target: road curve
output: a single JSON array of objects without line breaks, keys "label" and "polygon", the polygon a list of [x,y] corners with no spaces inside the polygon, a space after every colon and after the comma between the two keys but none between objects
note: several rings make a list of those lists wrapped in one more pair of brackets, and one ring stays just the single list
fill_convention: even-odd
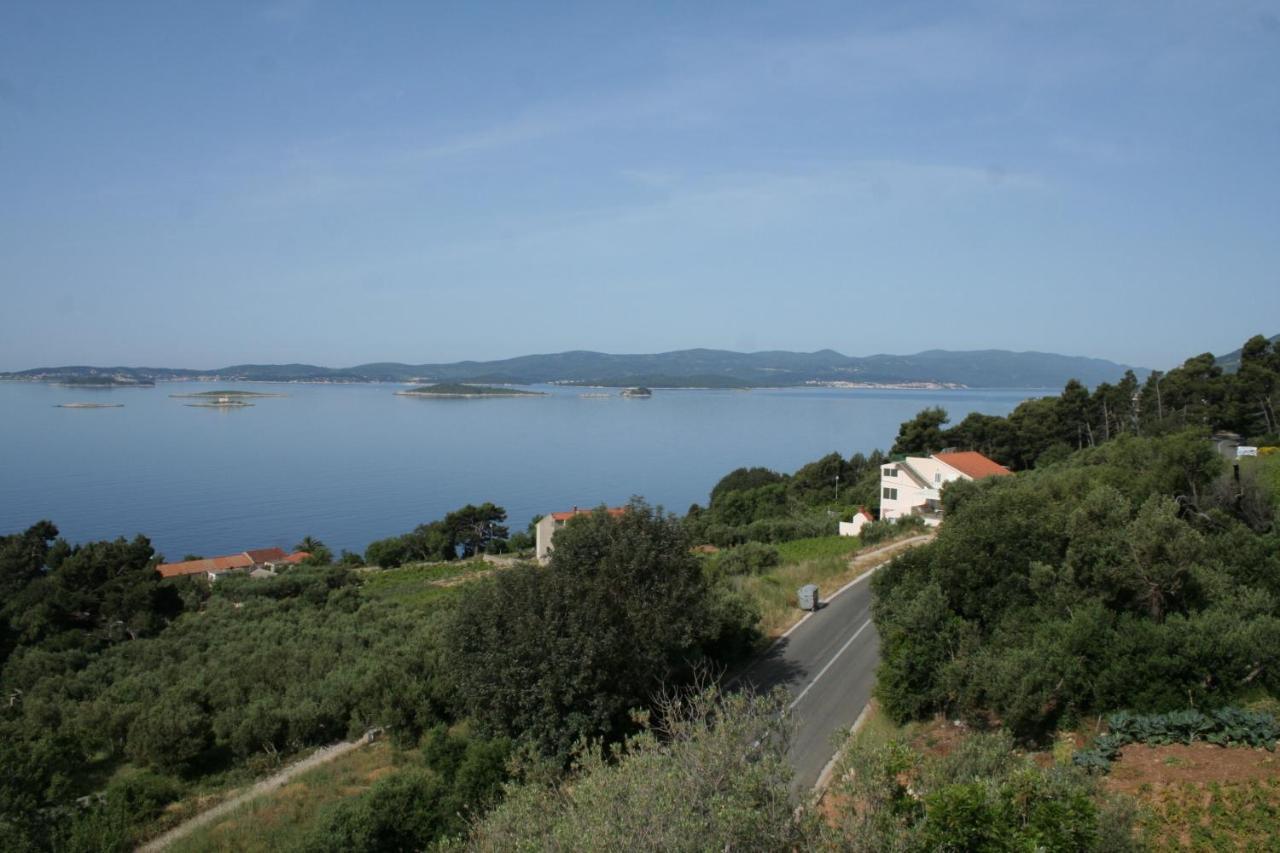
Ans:
[{"label": "road curve", "polygon": [[[817,612],[805,618],[734,680],[761,693],[782,685],[792,696],[790,708],[796,719],[795,735],[788,754],[795,773],[792,786],[797,793],[812,789],[837,749],[836,734],[851,727],[871,697],[879,655],[879,638],[871,619],[872,595],[869,577],[880,564],[869,569],[841,593],[825,600]],[[895,546],[893,555],[887,553],[884,563],[900,552]]]}]

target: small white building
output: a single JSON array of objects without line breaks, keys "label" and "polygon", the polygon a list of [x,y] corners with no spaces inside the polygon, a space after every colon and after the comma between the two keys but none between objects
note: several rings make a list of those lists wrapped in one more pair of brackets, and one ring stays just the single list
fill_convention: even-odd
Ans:
[{"label": "small white building", "polygon": [[838,532],[840,536],[858,536],[865,524],[875,520],[870,511],[865,507],[861,507],[853,516],[852,520],[849,522],[840,521],[838,527]]},{"label": "small white building", "polygon": [[976,451],[950,451],[924,456],[910,456],[884,464],[881,469],[881,490],[880,519],[892,520],[911,515],[921,516],[927,525],[936,526],[941,523],[940,491],[946,483],[959,479],[974,480],[992,476],[1005,476],[1013,474],[1010,470]]},{"label": "small white building", "polygon": [[[595,510],[589,509],[582,509],[575,506],[570,511],[549,513],[541,518],[535,526],[536,540],[535,555],[538,562],[544,564],[549,561],[552,548],[552,541],[556,533],[560,529],[571,519],[578,515],[589,514]],[[626,508],[607,508],[607,512],[612,516],[616,517],[624,512]]]}]

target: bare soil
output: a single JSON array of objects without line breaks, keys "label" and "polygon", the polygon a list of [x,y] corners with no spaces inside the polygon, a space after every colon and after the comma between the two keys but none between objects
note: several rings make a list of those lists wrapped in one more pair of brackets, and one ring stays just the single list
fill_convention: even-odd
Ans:
[{"label": "bare soil", "polygon": [[1105,784],[1108,790],[1131,794],[1137,793],[1144,788],[1189,783],[1204,784],[1264,780],[1280,778],[1280,755],[1260,748],[1238,747],[1224,747],[1203,743],[1195,743],[1188,745],[1151,746],[1134,743],[1123,748],[1120,756],[1113,764]]}]

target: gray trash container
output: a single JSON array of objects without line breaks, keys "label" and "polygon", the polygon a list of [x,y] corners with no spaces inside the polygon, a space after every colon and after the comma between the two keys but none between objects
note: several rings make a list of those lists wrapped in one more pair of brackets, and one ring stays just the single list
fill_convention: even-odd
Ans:
[{"label": "gray trash container", "polygon": [[811,611],[817,611],[819,604],[819,588],[814,584],[808,584],[801,587],[798,591],[797,596],[800,609]]}]

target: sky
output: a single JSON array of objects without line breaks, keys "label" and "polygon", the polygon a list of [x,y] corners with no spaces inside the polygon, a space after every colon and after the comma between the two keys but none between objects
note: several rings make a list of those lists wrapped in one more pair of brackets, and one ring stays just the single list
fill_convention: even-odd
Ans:
[{"label": "sky", "polygon": [[761,2],[592,3],[56,2],[6,0],[0,17],[0,370],[71,364],[196,367],[295,361],[342,367],[373,361],[435,362],[563,351],[654,352],[696,347],[910,354],[928,348],[1042,350],[1166,368],[1197,352],[1232,350],[1254,333],[1280,333],[1280,2]]}]

